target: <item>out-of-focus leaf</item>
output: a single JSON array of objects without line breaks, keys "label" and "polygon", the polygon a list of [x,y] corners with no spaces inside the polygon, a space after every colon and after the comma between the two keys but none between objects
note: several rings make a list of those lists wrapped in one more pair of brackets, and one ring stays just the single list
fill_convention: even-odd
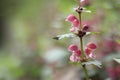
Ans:
[{"label": "out-of-focus leaf", "polygon": [[114,60],[120,64],[120,59],[114,58],[112,59]]},{"label": "out-of-focus leaf", "polygon": [[93,61],[83,62],[82,65],[94,65],[100,68],[101,68],[101,64],[102,65],[100,61],[95,60]]},{"label": "out-of-focus leaf", "polygon": [[92,33],[92,35],[96,34],[100,34],[100,32],[86,32],[86,35],[91,35]]},{"label": "out-of-focus leaf", "polygon": [[83,10],[83,12],[89,13],[93,12],[90,10]]},{"label": "out-of-focus leaf", "polygon": [[68,33],[68,34],[59,35],[55,37],[52,38],[58,40],[65,38],[69,38],[76,37],[76,35],[72,33]]}]

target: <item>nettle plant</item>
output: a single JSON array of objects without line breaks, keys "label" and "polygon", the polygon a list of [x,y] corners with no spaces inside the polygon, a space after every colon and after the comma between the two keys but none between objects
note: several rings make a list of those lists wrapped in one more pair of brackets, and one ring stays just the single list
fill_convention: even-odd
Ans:
[{"label": "nettle plant", "polygon": [[69,58],[71,63],[73,63],[81,65],[82,68],[85,74],[86,80],[90,80],[90,78],[88,74],[88,72],[86,68],[86,66],[93,64],[94,65],[99,66],[97,67],[101,68],[101,64],[98,60],[97,62],[94,52],[97,47],[96,44],[95,44],[91,42],[89,42],[87,43],[85,49],[83,46],[83,37],[87,35],[94,34],[98,34],[98,32],[92,32],[91,27],[87,24],[83,24],[82,21],[82,14],[83,12],[87,12],[89,13],[92,11],[85,9],[87,8],[84,8],[82,4],[85,1],[83,0],[79,0],[77,1],[79,6],[76,8],[74,8],[75,12],[77,12],[79,17],[78,18],[72,14],[71,14],[67,17],[65,21],[70,22],[71,24],[70,31],[71,33],[60,35],[59,35],[55,37],[54,38],[54,39],[59,40],[65,38],[71,38],[78,37],[80,41],[80,50],[76,44],[72,44],[68,47],[68,51],[72,53],[71,54]]}]

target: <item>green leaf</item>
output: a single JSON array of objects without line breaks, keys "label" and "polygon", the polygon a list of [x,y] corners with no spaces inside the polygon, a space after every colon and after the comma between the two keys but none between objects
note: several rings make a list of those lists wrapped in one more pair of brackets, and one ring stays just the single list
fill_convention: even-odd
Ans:
[{"label": "green leaf", "polygon": [[55,37],[53,37],[53,39],[58,40],[65,38],[67,38],[78,37],[76,35],[72,33],[68,33],[68,34],[59,35]]},{"label": "green leaf", "polygon": [[82,65],[94,65],[100,68],[101,68],[101,64],[102,65],[100,61],[95,60],[93,61],[83,62]]},{"label": "green leaf", "polygon": [[120,59],[114,58],[112,59],[114,60],[120,64]]},{"label": "green leaf", "polygon": [[91,35],[92,33],[92,35],[96,34],[100,34],[100,32],[87,32],[86,35]]}]

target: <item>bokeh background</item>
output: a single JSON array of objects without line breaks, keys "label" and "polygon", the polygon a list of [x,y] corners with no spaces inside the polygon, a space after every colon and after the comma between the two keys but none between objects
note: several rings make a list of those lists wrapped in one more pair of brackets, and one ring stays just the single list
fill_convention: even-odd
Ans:
[{"label": "bokeh background", "polygon": [[[67,51],[67,47],[72,43],[79,44],[79,39],[77,38],[71,39],[63,39],[59,41],[53,40],[52,38],[58,34],[62,34],[69,33],[70,24],[67,22],[65,22],[65,18],[70,14],[75,14],[77,17],[77,13],[74,12],[73,8],[77,6],[77,4],[75,0],[0,0],[0,80],[85,80],[84,74],[80,66],[77,66],[69,64],[69,55],[72,54]],[[86,43],[90,41],[96,43],[98,47],[96,51],[95,52],[96,55],[98,60],[102,62],[102,64],[103,64],[101,69],[96,67],[97,66],[88,66],[88,70],[89,74],[92,79],[93,80],[120,80],[120,65],[112,59],[115,58],[120,58],[120,5],[120,1],[118,0],[86,0],[83,4],[86,8],[92,11],[93,12],[89,14],[85,12],[82,16],[83,21],[87,22],[93,29],[94,30],[100,32],[100,33],[101,34],[88,36],[84,38],[84,45],[86,45]]]}]

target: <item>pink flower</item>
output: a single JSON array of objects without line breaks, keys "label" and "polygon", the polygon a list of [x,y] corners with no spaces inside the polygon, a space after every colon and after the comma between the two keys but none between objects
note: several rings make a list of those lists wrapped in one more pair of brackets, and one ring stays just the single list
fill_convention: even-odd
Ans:
[{"label": "pink flower", "polygon": [[73,52],[77,57],[80,57],[81,53],[81,51],[79,50],[77,50]]},{"label": "pink flower", "polygon": [[92,51],[90,48],[86,47],[85,50],[86,55],[89,56],[89,55]]},{"label": "pink flower", "polygon": [[68,47],[68,51],[73,52],[78,50],[78,49],[77,45],[73,44],[72,44]]},{"label": "pink flower", "polygon": [[79,20],[72,14],[70,15],[66,18],[66,21],[71,22],[72,26],[70,29],[71,32],[76,31],[74,30],[78,28],[79,30]]},{"label": "pink flower", "polygon": [[89,56],[90,58],[95,59],[97,57],[92,53],[90,53]]},{"label": "pink flower", "polygon": [[93,43],[89,42],[85,48],[85,51],[84,49],[86,56],[87,57],[91,57],[89,58],[95,59],[96,57],[93,53],[94,49],[96,49],[96,45]]},{"label": "pink flower", "polygon": [[70,61],[74,62],[78,62],[80,59],[80,57],[78,57],[73,53],[70,57]]},{"label": "pink flower", "polygon": [[87,45],[88,48],[92,49],[96,49],[98,47],[93,43],[89,42]]},{"label": "pink flower", "polygon": [[76,19],[72,22],[72,24],[74,27],[78,27],[79,25],[79,21],[80,20]]},{"label": "pink flower", "polygon": [[73,22],[75,19],[78,19],[72,14],[68,16],[65,21]]},{"label": "pink flower", "polygon": [[74,32],[75,30],[76,29],[72,26],[71,25],[70,32]]}]

